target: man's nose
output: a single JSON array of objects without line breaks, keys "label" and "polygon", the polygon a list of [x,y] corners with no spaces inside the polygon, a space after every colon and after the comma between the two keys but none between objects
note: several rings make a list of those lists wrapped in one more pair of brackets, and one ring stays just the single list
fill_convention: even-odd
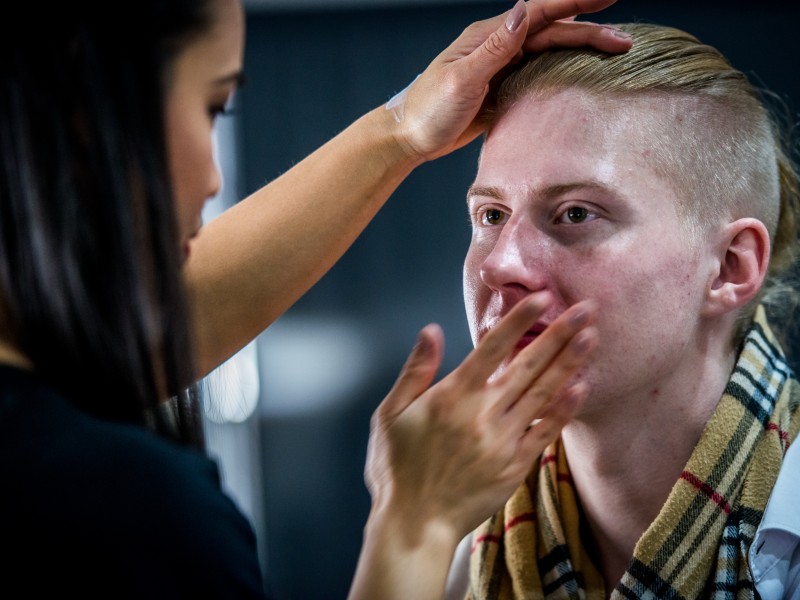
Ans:
[{"label": "man's nose", "polygon": [[503,293],[520,292],[526,294],[544,289],[547,284],[546,265],[548,261],[547,241],[532,223],[524,221],[512,222],[505,224],[494,246],[482,264],[480,271],[481,280],[487,286]]}]

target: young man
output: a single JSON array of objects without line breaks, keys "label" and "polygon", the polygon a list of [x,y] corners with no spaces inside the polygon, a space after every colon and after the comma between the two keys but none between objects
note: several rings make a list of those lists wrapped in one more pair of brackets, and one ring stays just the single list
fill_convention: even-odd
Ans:
[{"label": "young man", "polygon": [[762,301],[797,255],[797,176],[782,149],[772,120],[753,87],[715,50],[677,30],[647,25],[624,26],[635,38],[632,50],[614,58],[589,51],[558,51],[542,54],[515,71],[502,85],[495,120],[484,142],[476,178],[467,196],[474,231],[464,270],[465,298],[473,341],[477,343],[511,307],[530,294],[548,294],[551,308],[525,339],[532,340],[567,307],[582,299],[593,299],[598,307],[599,348],[579,377],[590,386],[590,395],[557,443],[545,451],[526,482],[499,513],[475,531],[470,541],[469,598],[748,598],[756,595],[748,554],[787,449],[800,428],[800,389],[768,324]]}]

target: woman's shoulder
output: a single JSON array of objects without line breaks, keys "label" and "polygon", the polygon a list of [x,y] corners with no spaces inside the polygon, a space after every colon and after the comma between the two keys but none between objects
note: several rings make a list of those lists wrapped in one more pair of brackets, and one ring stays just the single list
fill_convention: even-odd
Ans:
[{"label": "woman's shoulder", "polygon": [[[0,366],[0,467],[9,475],[17,471],[20,475],[46,469],[49,475],[41,483],[65,479],[88,482],[93,478],[103,478],[105,492],[114,492],[114,481],[130,478],[149,480],[150,485],[180,486],[192,479],[217,487],[219,483],[215,464],[198,451],[181,446],[158,436],[145,427],[98,418],[76,408],[64,397],[29,373]],[[146,490],[140,489],[138,495],[144,494]]]},{"label": "woman's shoulder", "polygon": [[127,580],[126,569],[138,572],[131,584],[167,589],[187,584],[187,578],[178,574],[189,568],[195,583],[202,581],[211,589],[218,584],[257,590],[260,585],[255,540],[251,525],[221,488],[217,465],[200,451],[183,447],[161,438],[144,427],[98,419],[76,409],[63,397],[26,373],[10,373],[0,366],[0,477],[9,493],[0,494],[0,514],[15,515],[13,520],[0,520],[0,538],[18,546],[20,565],[31,564],[34,555],[58,555],[65,573],[76,573],[74,561],[94,560],[102,571]]}]

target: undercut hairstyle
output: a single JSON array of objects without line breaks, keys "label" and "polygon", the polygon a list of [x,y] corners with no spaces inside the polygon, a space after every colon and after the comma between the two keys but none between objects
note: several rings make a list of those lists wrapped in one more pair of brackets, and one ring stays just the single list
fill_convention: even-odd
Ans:
[{"label": "undercut hairstyle", "polygon": [[628,102],[643,102],[653,107],[654,122],[641,134],[657,174],[672,185],[682,202],[676,209],[694,234],[700,236],[712,225],[746,217],[760,219],[770,232],[771,258],[766,282],[758,298],[741,311],[733,342],[738,345],[749,327],[757,302],[764,302],[782,327],[784,343],[794,325],[789,323],[798,308],[797,272],[800,193],[797,168],[792,164],[791,129],[779,97],[755,87],[742,72],[736,70],[719,51],[681,30],[652,24],[630,23],[616,26],[633,36],[633,47],[625,54],[611,56],[592,50],[553,50],[537,55],[518,66],[498,87],[496,108],[486,116],[490,122],[500,117],[522,98],[550,96],[566,89],[578,89],[611,106]]},{"label": "undercut hairstyle", "polygon": [[213,25],[213,0],[141,0],[120,15],[116,5],[79,0],[51,5],[46,19],[36,3],[24,3],[14,10],[15,20],[0,39],[0,330],[31,359],[35,373],[82,410],[102,418],[147,425],[163,435],[189,445],[202,446],[202,428],[194,385],[195,371],[185,293],[181,276],[181,257],[166,152],[164,114],[173,63],[186,46]]}]

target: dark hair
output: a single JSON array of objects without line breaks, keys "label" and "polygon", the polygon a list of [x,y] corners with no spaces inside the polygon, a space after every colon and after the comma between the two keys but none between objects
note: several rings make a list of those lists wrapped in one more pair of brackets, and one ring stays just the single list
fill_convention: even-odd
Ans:
[{"label": "dark hair", "polygon": [[[38,376],[67,396],[76,406],[98,417],[150,425],[159,433],[189,444],[202,445],[202,430],[193,384],[195,373],[165,143],[164,108],[171,64],[189,42],[211,26],[214,14],[212,0],[138,1],[130,13],[119,16],[117,7],[80,1],[52,5],[56,14],[40,20],[34,6],[17,10],[20,17],[0,40],[0,325],[3,336],[13,341],[31,360]],[[165,410],[162,399],[173,396],[174,411]]]}]

